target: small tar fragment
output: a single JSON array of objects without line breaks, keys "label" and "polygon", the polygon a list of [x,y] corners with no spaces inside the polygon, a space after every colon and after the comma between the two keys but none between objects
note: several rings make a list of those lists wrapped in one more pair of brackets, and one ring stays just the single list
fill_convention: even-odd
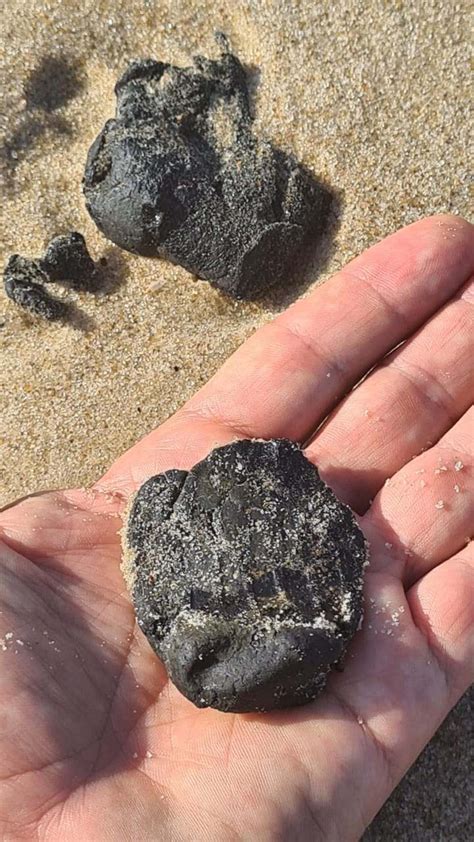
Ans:
[{"label": "small tar fragment", "polygon": [[66,303],[54,298],[49,294],[44,285],[46,278],[45,274],[41,268],[38,261],[30,260],[17,255],[12,255],[7,264],[4,271],[4,286],[7,296],[18,305],[33,314],[51,321],[62,319],[67,313],[68,307]]},{"label": "small tar fragment", "polygon": [[296,445],[286,440],[257,441],[242,440],[213,451],[190,471],[171,470],[151,478],[137,491],[124,532],[124,574],[131,592],[139,624],[154,650],[163,659],[170,677],[179,690],[197,706],[237,712],[269,710],[303,704],[315,698],[325,686],[329,670],[340,668],[348,645],[361,622],[363,573],[367,560],[367,545],[350,509],[341,503]]},{"label": "small tar fragment", "polygon": [[48,244],[44,257],[40,259],[31,259],[15,254],[10,257],[4,270],[4,286],[7,296],[17,304],[35,315],[51,320],[66,319],[70,308],[67,303],[52,296],[45,287],[46,284],[60,281],[68,282],[73,289],[94,291],[97,287],[97,271],[94,263],[87,250],[84,238],[78,231],[69,234],[57,236]]},{"label": "small tar fragment", "polygon": [[100,230],[121,248],[147,256],[160,256],[209,281],[236,298],[252,298],[286,278],[307,241],[314,242],[327,225],[330,195],[297,161],[253,134],[246,72],[237,57],[230,52],[226,38],[220,35],[217,40],[222,52],[217,62],[197,55],[191,67],[180,68],[151,58],[132,62],[114,87],[117,99],[116,116],[105,124],[89,151],[83,182],[87,208]]},{"label": "small tar fragment", "polygon": [[54,237],[48,245],[44,256],[40,263],[41,267],[51,282],[60,281],[68,281],[74,289],[85,290],[95,289],[96,267],[87,249],[84,237],[78,232],[71,233]]}]

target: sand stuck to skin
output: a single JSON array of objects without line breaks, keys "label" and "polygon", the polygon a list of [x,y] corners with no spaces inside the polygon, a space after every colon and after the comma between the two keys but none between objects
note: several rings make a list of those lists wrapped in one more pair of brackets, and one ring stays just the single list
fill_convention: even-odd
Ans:
[{"label": "sand stuck to skin", "polygon": [[[108,295],[66,294],[78,307],[73,325],[48,324],[28,317],[0,294],[0,505],[39,489],[87,484],[96,479],[120,453],[174,411],[249,334],[300,293],[329,276],[355,254],[400,226],[437,211],[468,213],[468,85],[467,6],[429,0],[286,2],[282,0],[208,2],[127,0],[50,0],[10,0],[0,19],[0,87],[2,91],[0,159],[2,174],[1,261],[14,252],[38,256],[51,236],[76,229],[84,233],[93,258],[107,258]],[[338,229],[298,288],[291,278],[288,292],[255,304],[234,303],[177,267],[121,253],[101,236],[86,213],[80,188],[87,148],[114,109],[113,83],[130,58],[151,56],[184,65],[196,52],[217,56],[213,31],[224,30],[241,60],[251,68],[255,95],[256,129],[296,156],[339,195]],[[418,836],[403,830],[403,814],[379,838],[412,839],[429,838],[462,839],[462,786],[458,802],[437,814],[444,827],[418,825]],[[434,790],[420,784],[420,803],[437,801]],[[424,812],[431,823],[434,808]]]}]

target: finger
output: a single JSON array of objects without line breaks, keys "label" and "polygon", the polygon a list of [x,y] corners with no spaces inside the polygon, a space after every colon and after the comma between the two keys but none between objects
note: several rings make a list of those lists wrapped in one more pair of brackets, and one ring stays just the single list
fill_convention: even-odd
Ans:
[{"label": "finger", "polygon": [[386,478],[391,476],[429,443],[433,444],[456,422],[469,407],[474,397],[474,369],[472,362],[474,355],[474,282],[470,280],[457,299],[449,303],[428,322],[415,336],[394,352],[353,391],[327,421],[307,449],[307,454],[318,466],[324,478],[344,501],[360,512],[364,512]]},{"label": "finger", "polygon": [[215,376],[166,427],[151,434],[118,460],[102,481],[108,486],[130,489],[153,472],[175,465],[178,454],[183,467],[188,467],[215,443],[223,443],[236,436],[269,438],[281,436],[303,441],[342,396],[386,353],[415,330],[454,294],[474,271],[474,228],[459,218],[446,216],[423,220],[398,232],[367,251],[306,299],[300,300],[272,323],[259,331],[238,350]]},{"label": "finger", "polygon": [[367,602],[362,630],[352,644],[345,671],[331,674],[327,688],[360,725],[385,760],[394,785],[411,764],[474,677],[474,560],[471,545],[429,573],[406,593],[408,606],[394,577],[383,575],[367,575],[367,592],[374,594]]},{"label": "finger", "polygon": [[472,541],[468,546],[422,578],[409,591],[407,596],[413,618],[427,640],[433,655],[445,676],[450,697],[448,710],[469,686],[474,681],[474,546]]},{"label": "finger", "polygon": [[366,514],[361,520],[362,527],[371,547],[374,566],[378,569],[386,569],[403,579],[406,588],[446,559],[460,551],[472,535],[474,525],[473,462],[474,428],[474,409],[470,409],[463,417],[434,447],[410,462],[385,485]]}]

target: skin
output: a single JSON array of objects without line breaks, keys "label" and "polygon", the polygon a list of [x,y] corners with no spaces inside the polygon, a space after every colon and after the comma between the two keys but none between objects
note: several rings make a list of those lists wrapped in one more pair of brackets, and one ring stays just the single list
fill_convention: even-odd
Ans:
[{"label": "skin", "polygon": [[[472,304],[474,297],[474,228],[459,218],[444,216],[421,221],[380,242],[247,341],[212,380],[172,418],[121,456],[94,488],[43,493],[22,500],[0,513],[2,580],[0,590],[0,733],[0,834],[2,839],[93,840],[356,840],[474,677],[474,557],[468,541],[473,522]],[[119,568],[120,545],[117,533],[126,499],[148,476],[172,467],[188,469],[214,446],[239,437],[285,437],[306,442],[307,453],[339,496],[355,508],[372,550],[366,578],[366,618],[350,649],[344,671],[333,675],[323,696],[306,707],[266,715],[233,715],[195,708],[169,684],[164,670],[137,628]]]}]

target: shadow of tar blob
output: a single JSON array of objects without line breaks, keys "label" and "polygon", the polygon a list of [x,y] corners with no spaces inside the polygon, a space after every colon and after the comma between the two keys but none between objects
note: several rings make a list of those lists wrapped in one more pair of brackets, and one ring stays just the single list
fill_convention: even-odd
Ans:
[{"label": "shadow of tar blob", "polygon": [[15,173],[18,166],[39,143],[47,132],[53,139],[72,135],[72,126],[60,111],[83,90],[85,82],[84,76],[79,64],[73,59],[65,56],[43,55],[38,64],[27,76],[19,92],[23,94],[25,106],[19,113],[14,111],[10,116],[4,141],[0,146],[0,170],[4,176],[5,188],[10,191],[15,187]]},{"label": "shadow of tar blob", "polygon": [[181,265],[236,298],[255,298],[271,286],[280,285],[308,241],[316,243],[326,227],[331,195],[296,160],[252,133],[252,120],[247,79],[243,66],[230,51],[225,37],[220,35],[221,57],[216,61],[197,56],[192,67],[181,68],[150,59],[132,62],[116,86],[117,106],[115,119],[108,121],[90,149],[85,170],[84,186],[87,208],[101,231],[121,248],[147,256],[159,256]]}]

